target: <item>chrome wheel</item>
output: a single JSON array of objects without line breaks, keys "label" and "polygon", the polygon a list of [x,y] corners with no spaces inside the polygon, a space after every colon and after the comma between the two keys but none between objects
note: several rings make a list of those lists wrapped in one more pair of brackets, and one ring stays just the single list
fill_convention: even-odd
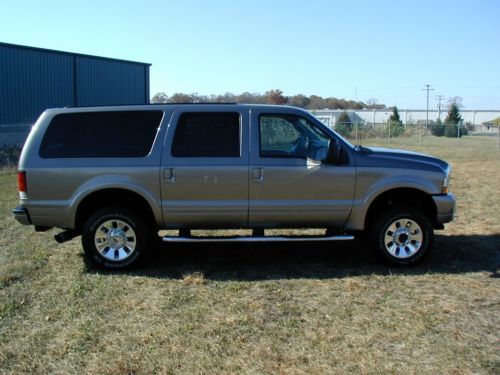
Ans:
[{"label": "chrome wheel", "polygon": [[384,241],[385,247],[388,253],[397,258],[403,259],[411,257],[417,253],[421,249],[423,241],[423,234],[422,229],[416,221],[409,219],[397,219],[388,226],[384,236]]},{"label": "chrome wheel", "polygon": [[135,233],[131,226],[122,220],[108,220],[100,224],[95,233],[94,239],[94,243],[97,250],[105,259],[116,262],[124,260],[131,256],[136,248],[137,242],[137,238]]}]

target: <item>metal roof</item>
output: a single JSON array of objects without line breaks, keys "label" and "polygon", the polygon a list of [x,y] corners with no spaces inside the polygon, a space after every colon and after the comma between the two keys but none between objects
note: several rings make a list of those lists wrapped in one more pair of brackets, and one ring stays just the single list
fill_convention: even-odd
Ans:
[{"label": "metal roof", "polygon": [[151,66],[153,64],[149,63],[139,62],[135,61],[112,58],[105,57],[86,54],[76,53],[57,50],[34,47],[0,42],[0,46],[23,49],[28,50],[37,51],[49,53],[53,53],[65,55],[74,56],[84,57],[102,60],[135,64]]}]

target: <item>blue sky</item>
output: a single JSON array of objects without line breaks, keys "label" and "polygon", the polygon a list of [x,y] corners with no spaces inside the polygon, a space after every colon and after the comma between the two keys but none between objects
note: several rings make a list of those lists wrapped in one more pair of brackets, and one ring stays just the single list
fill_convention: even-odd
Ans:
[{"label": "blue sky", "polygon": [[225,0],[117,1],[94,0],[78,1],[16,1],[0,0],[0,41],[4,42],[147,62],[151,63],[151,95],[159,91],[207,94],[240,93],[244,91],[263,93],[270,89],[282,89],[287,96],[301,93],[366,101],[374,97],[381,103],[406,108],[425,108],[425,92],[421,90],[427,83],[432,85],[431,106],[436,103],[434,95],[462,96],[465,109],[500,109],[500,0],[368,1],[353,0],[335,1],[254,0],[250,1]]}]

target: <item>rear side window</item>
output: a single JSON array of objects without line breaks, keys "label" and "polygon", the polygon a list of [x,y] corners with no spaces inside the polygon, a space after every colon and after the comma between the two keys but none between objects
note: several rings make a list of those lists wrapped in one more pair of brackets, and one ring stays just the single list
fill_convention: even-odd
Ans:
[{"label": "rear side window", "polygon": [[173,141],[172,150],[173,157],[240,157],[240,113],[216,112],[208,112],[204,113],[196,112],[194,113],[183,113],[180,117],[176,129]]},{"label": "rear side window", "polygon": [[146,157],[150,151],[163,115],[163,111],[113,111],[111,112],[90,112],[61,114],[54,116],[47,129],[40,148],[40,157],[45,158],[83,158]]}]

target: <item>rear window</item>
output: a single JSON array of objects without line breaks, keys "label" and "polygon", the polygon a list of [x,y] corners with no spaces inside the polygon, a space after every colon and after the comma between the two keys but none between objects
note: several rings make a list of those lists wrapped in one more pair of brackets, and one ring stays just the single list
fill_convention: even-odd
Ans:
[{"label": "rear window", "polygon": [[150,151],[163,115],[163,111],[113,111],[111,112],[90,112],[61,114],[54,116],[47,129],[40,148],[40,157],[45,158],[81,158],[146,157]]},{"label": "rear window", "polygon": [[240,157],[240,114],[229,112],[209,112],[205,113],[197,112],[185,113],[180,116],[174,137],[172,148],[172,155],[175,157]]}]

